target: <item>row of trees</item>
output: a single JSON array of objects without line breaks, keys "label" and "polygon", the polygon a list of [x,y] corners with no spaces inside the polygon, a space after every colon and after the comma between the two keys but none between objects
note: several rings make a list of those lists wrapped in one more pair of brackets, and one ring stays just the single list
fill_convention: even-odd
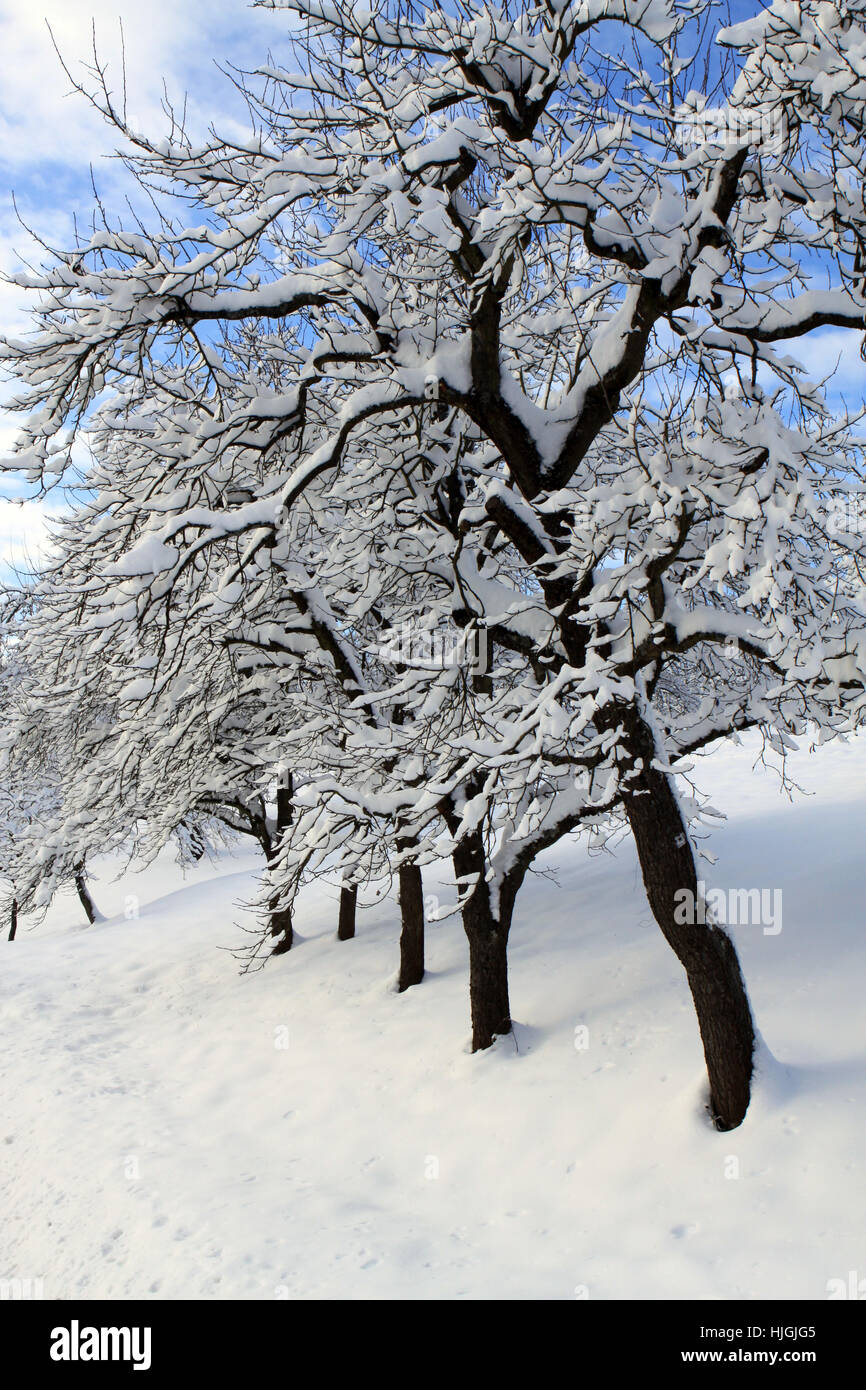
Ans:
[{"label": "row of trees", "polygon": [[[26,893],[47,892],[96,846],[154,853],[173,833],[207,839],[216,825],[253,836],[264,853],[262,953],[289,950],[296,893],[309,878],[328,873],[343,883],[339,935],[352,934],[358,884],[393,879],[401,901],[400,988],[424,977],[423,866],[451,856],[467,943],[474,1048],[511,1029],[506,948],[518,893],[535,858],[568,835],[632,833],[653,917],[684,968],[697,1012],[717,1128],[739,1125],[749,1103],[755,1030],[735,947],[720,923],[682,924],[675,909],[684,888],[697,900],[696,800],[680,798],[672,773],[692,754],[755,727],[781,752],[796,734],[840,735],[862,723],[866,658],[863,534],[835,526],[839,499],[863,496],[863,452],[852,422],[785,349],[821,327],[866,330],[862,142],[864,5],[776,4],[753,23],[715,34],[708,9],[666,0],[593,0],[439,6],[383,0],[366,13],[341,0],[272,0],[293,16],[288,61],[242,79],[254,123],[247,141],[195,140],[177,123],[162,142],[128,129],[99,68],[86,93],[124,138],[128,166],[152,198],[149,222],[101,221],[89,238],[15,281],[38,295],[35,334],[2,347],[27,418],[12,465],[39,487],[69,486],[75,507],[56,529],[52,559],[8,608],[7,785],[28,786],[56,767],[57,796],[16,840]],[[728,120],[701,122],[706,101],[722,101]]]}]

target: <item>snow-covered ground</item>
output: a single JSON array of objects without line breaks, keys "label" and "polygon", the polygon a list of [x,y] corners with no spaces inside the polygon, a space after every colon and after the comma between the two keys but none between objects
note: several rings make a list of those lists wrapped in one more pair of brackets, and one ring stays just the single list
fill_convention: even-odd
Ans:
[{"label": "snow-covered ground", "polygon": [[[238,854],[183,878],[169,856],[141,876],[93,877],[94,896],[112,919],[87,930],[74,897],[59,901],[45,925],[0,948],[3,1036],[0,1058],[0,1278],[43,1279],[46,1298],[267,1298],[826,1298],[829,1280],[866,1277],[866,1039],[863,1026],[866,746],[862,743],[797,754],[791,766],[810,795],[788,803],[770,772],[752,770],[755,744],[702,761],[699,780],[731,819],[708,842],[720,860],[706,877],[718,886],[783,890],[782,931],[744,925],[735,932],[765,1044],[755,1099],[744,1127],[727,1136],[709,1129],[702,1107],[703,1071],[696,1025],[680,969],[650,918],[630,845],[601,856],[564,846],[550,856],[558,881],[536,876],[521,894],[510,950],[515,1035],[481,1056],[468,1054],[467,951],[457,918],[430,927],[426,982],[400,997],[389,988],[396,963],[396,914],[390,901],[360,911],[358,938],[337,943],[335,892],[308,891],[299,918],[299,947],[255,974],[239,975],[241,901],[252,892],[253,858]],[[430,893],[452,894],[428,875]]]}]

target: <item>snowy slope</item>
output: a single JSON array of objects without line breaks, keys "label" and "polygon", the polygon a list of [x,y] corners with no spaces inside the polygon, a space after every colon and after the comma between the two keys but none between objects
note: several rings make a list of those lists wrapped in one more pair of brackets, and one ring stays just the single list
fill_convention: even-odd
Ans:
[{"label": "snowy slope", "polygon": [[[44,1278],[46,1297],[266,1298],[375,1297],[826,1298],[827,1280],[866,1276],[866,1049],[861,1011],[866,963],[863,909],[866,744],[798,754],[792,766],[811,796],[785,801],[771,773],[752,771],[755,745],[704,760],[699,779],[731,819],[709,842],[720,858],[707,880],[725,886],[783,888],[784,928],[775,936],[749,925],[736,932],[760,1028],[769,1049],[747,1124],[732,1135],[715,1134],[702,1113],[703,1074],[695,1021],[678,965],[650,920],[630,845],[601,857],[563,846],[551,856],[558,882],[536,876],[520,897],[510,956],[516,1036],[483,1055],[469,1056],[465,940],[456,918],[429,929],[429,978],[402,997],[388,987],[396,966],[396,910],[387,902],[360,912],[358,939],[337,943],[335,892],[323,887],[305,898],[298,950],[245,977],[230,949],[243,944],[240,903],[251,891],[254,860],[231,856],[182,880],[170,859],[135,878],[94,880],[94,895],[113,919],[85,930],[74,898],[61,900],[44,926],[0,947],[3,1035],[0,1063],[0,1277]],[[140,916],[127,921],[130,893],[141,898]],[[575,1048],[575,1028],[588,1027],[588,1047]]]}]

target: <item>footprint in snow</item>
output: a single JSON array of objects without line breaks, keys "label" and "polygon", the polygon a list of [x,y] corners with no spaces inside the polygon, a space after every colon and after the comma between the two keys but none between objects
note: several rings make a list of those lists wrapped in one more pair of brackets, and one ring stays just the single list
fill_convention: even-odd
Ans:
[{"label": "footprint in snow", "polygon": [[676,1226],[671,1229],[671,1235],[677,1239],[684,1239],[698,1234],[700,1230],[700,1225],[697,1221],[690,1223]]}]

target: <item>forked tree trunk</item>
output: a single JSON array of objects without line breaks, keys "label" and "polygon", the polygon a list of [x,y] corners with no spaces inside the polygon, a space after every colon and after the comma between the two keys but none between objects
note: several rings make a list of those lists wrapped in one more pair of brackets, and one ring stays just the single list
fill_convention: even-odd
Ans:
[{"label": "forked tree trunk", "polygon": [[464,881],[459,891],[466,893],[471,882],[475,883],[474,890],[462,908],[462,919],[469,946],[470,970],[470,999],[472,1030],[472,1051],[478,1051],[490,1047],[497,1036],[508,1034],[512,1028],[508,984],[507,949],[514,894],[500,895],[498,914],[494,911],[489,887],[484,878],[486,864],[482,836],[474,831],[455,847],[452,856],[457,878]]},{"label": "forked tree trunk", "polygon": [[83,862],[77,866],[74,872],[74,878],[75,886],[79,899],[87,917],[88,923],[92,925],[98,920],[103,920],[94,904],[86,881]]},{"label": "forked tree trunk", "polygon": [[[269,909],[269,931],[274,943],[271,950],[272,956],[287,953],[293,945],[293,917],[291,907],[279,907],[279,897],[276,893],[270,900]],[[284,834],[291,822],[292,813],[291,800],[293,792],[293,782],[291,773],[284,773],[283,785],[277,787],[276,808],[276,834],[270,857],[274,857]]]},{"label": "forked tree trunk", "polygon": [[337,935],[339,940],[351,940],[355,935],[356,911],[358,890],[357,885],[343,885],[341,889]]},{"label": "forked tree trunk", "polygon": [[691,914],[696,922],[677,922],[677,892],[684,889],[692,895],[689,901],[697,907],[697,873],[687,829],[668,775],[652,765],[658,755],[652,730],[635,708],[622,719],[629,761],[639,769],[624,785],[624,805],[634,837],[648,900],[659,927],[685,969],[699,1023],[710,1085],[710,1110],[717,1130],[731,1130],[742,1122],[749,1104],[755,1040],[754,1024],[736,950],[722,926],[697,924],[697,912]]},{"label": "forked tree trunk", "polygon": [[400,955],[400,969],[397,991],[402,992],[422,981],[425,969],[425,928],[422,872],[418,865],[409,863],[401,866],[399,870],[399,898],[401,914]]},{"label": "forked tree trunk", "polygon": [[9,942],[14,941],[16,936],[18,919],[18,903],[17,898],[13,898],[10,907],[10,928],[8,936]]}]

